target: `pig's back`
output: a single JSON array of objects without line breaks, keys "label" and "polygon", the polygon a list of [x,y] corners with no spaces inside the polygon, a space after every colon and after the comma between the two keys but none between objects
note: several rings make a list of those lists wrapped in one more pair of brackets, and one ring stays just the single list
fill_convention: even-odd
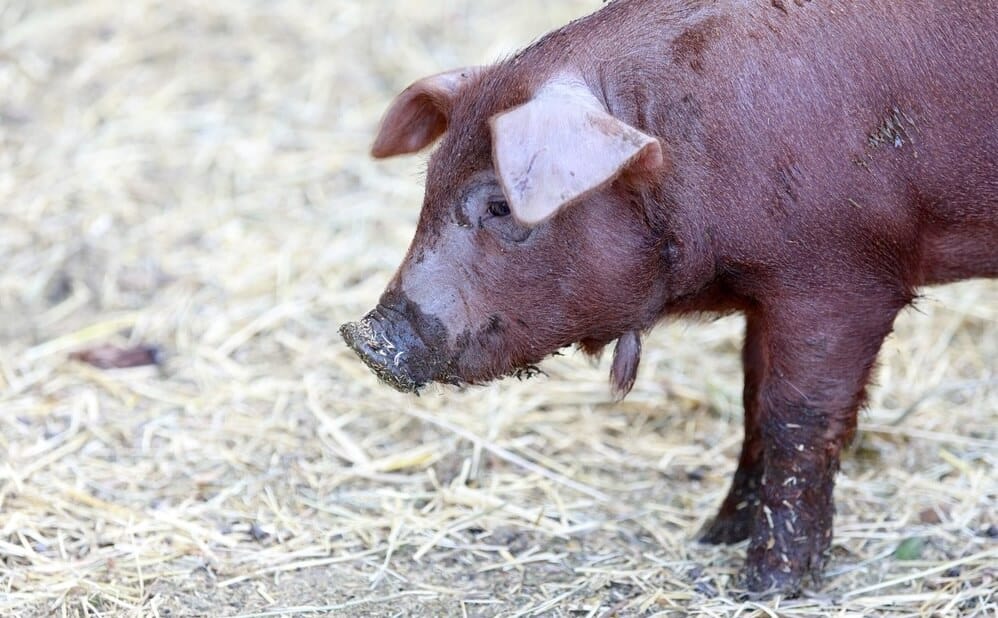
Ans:
[{"label": "pig's back", "polygon": [[786,246],[806,246],[812,251],[831,250],[859,236],[912,248],[898,250],[903,259],[920,261],[915,283],[941,281],[976,275],[998,275],[998,133],[995,102],[998,98],[998,12],[984,2],[870,0],[866,2],[766,2],[732,2],[715,16],[702,58],[684,74],[685,85],[701,103],[709,181],[701,185],[719,209],[739,212],[755,236],[770,238],[772,251],[793,251]]}]

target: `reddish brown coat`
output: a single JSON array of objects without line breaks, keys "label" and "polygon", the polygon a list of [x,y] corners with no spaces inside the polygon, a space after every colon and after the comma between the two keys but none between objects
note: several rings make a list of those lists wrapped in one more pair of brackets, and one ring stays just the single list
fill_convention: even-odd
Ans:
[{"label": "reddish brown coat", "polygon": [[[549,35],[507,61],[416,82],[388,111],[374,150],[378,157],[417,151],[444,135],[430,162],[424,207],[411,249],[375,312],[342,330],[349,343],[386,381],[409,391],[430,380],[479,383],[526,367],[565,345],[577,343],[591,353],[618,339],[612,376],[624,393],[635,377],[641,333],[669,314],[745,312],[745,443],[731,492],[704,538],[712,543],[750,539],[745,581],[751,590],[797,591],[804,574],[818,573],[831,538],[832,488],[841,448],[852,436],[872,366],[898,312],[912,301],[919,286],[998,274],[998,13],[988,3],[941,0],[838,2],[620,0]],[[607,136],[629,140],[618,149],[605,147]]]}]

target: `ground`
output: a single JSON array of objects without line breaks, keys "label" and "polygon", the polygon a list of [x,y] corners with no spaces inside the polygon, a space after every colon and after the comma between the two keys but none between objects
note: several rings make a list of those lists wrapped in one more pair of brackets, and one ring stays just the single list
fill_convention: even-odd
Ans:
[{"label": "ground", "polygon": [[[932,290],[902,317],[884,352],[869,406],[839,477],[837,529],[827,577],[798,600],[745,601],[736,582],[745,547],[704,547],[694,540],[725,492],[740,442],[739,318],[663,325],[650,339],[634,392],[621,404],[610,400],[606,361],[594,365],[574,353],[544,363],[545,377],[470,389],[432,388],[416,399],[383,388],[338,339],[337,326],[371,307],[406,249],[419,208],[423,162],[419,157],[376,164],[366,156],[377,121],[390,98],[416,77],[504,55],[552,26],[600,6],[596,0],[539,3],[529,0],[211,2],[7,0],[0,4],[0,518],[0,614],[7,616],[504,616],[995,615],[998,553],[998,375],[998,283],[972,282]],[[101,344],[159,346],[160,366],[103,370],[69,356]]]}]

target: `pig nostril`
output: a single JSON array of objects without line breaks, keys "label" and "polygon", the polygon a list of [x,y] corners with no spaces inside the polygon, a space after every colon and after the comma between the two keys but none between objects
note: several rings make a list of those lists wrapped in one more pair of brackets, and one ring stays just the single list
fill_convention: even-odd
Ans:
[{"label": "pig nostril", "polygon": [[365,319],[358,322],[349,323],[341,326],[340,333],[348,345],[352,349],[367,361],[376,362],[380,358],[388,357],[388,352],[392,345],[382,333],[373,327],[371,319]]}]

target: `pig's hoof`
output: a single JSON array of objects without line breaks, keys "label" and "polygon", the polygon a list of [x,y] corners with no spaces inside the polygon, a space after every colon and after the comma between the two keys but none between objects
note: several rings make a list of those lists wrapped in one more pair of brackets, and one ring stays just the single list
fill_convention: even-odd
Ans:
[{"label": "pig's hoof", "polygon": [[741,574],[744,586],[753,598],[764,598],[780,595],[786,598],[793,598],[799,595],[803,583],[808,579],[816,586],[820,585],[825,560],[824,551],[828,545],[820,542],[814,543],[805,543],[787,551],[781,551],[775,547],[763,548],[750,546],[746,562]]},{"label": "pig's hoof", "polygon": [[741,573],[743,584],[748,591],[748,597],[752,599],[767,599],[778,595],[786,598],[796,598],[800,593],[804,576],[804,570],[785,564],[780,567],[747,563]]},{"label": "pig's hoof", "polygon": [[751,509],[745,508],[744,509],[727,513],[723,512],[718,513],[713,520],[700,531],[699,538],[700,543],[715,545],[724,544],[735,544],[750,537],[752,526],[752,516]]}]

